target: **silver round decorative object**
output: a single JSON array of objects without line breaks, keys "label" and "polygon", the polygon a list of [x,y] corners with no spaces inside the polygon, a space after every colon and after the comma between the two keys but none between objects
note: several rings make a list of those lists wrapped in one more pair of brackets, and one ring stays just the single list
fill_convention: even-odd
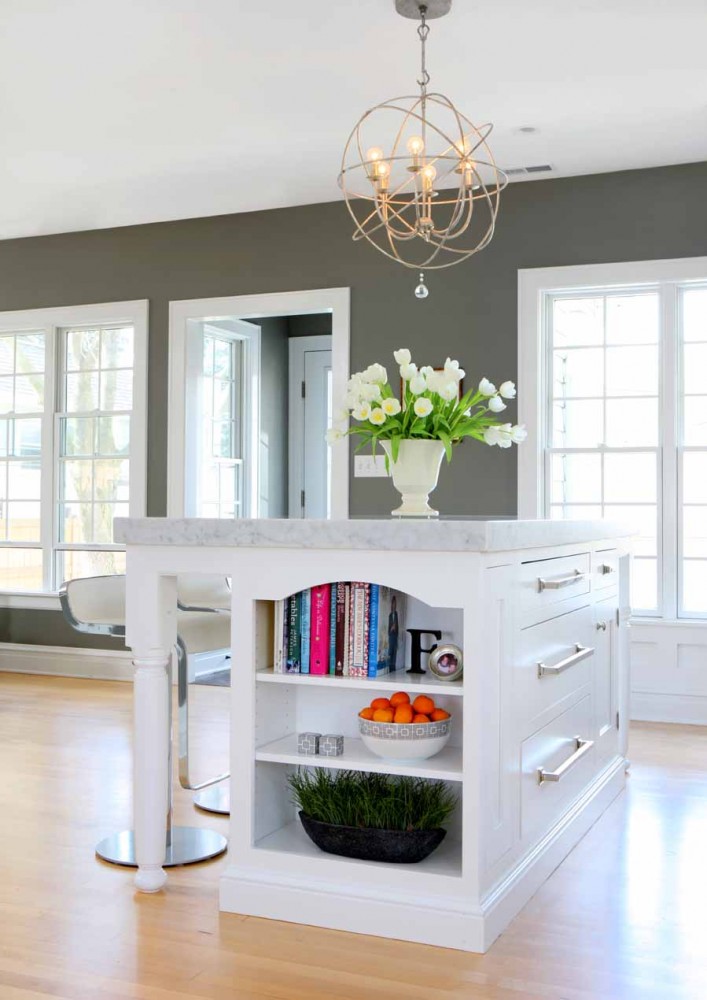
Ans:
[{"label": "silver round decorative object", "polygon": [[429,296],[429,290],[424,282],[424,275],[422,272],[420,275],[420,282],[416,287],[414,291],[415,296],[419,299],[423,299]]},{"label": "silver round decorative object", "polygon": [[463,653],[460,647],[449,643],[436,646],[429,655],[428,667],[438,680],[453,682],[461,679],[463,674]]},{"label": "silver round decorative object", "polygon": [[[509,179],[496,164],[487,141],[493,126],[489,123],[477,126],[454,106],[447,96],[427,90],[430,78],[426,68],[425,43],[429,31],[427,7],[408,0],[397,0],[398,11],[405,16],[420,16],[421,67],[420,94],[390,99],[365,112],[353,128],[344,151],[339,179],[354,226],[353,240],[366,239],[382,253],[409,268],[439,269],[462,262],[486,247],[493,236],[499,208],[499,196]],[[416,7],[419,15],[410,13]]]}]

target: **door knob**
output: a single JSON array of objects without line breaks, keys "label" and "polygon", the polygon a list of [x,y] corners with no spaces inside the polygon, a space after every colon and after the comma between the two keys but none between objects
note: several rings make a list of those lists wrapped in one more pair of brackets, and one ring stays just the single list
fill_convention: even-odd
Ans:
[{"label": "door knob", "polygon": [[607,627],[607,623],[606,621],[596,622],[596,630],[599,630],[606,631]]}]

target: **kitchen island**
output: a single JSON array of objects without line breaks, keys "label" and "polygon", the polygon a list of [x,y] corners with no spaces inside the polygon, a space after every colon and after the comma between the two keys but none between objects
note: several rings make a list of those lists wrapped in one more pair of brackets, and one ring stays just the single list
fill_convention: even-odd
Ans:
[{"label": "kitchen island", "polygon": [[[116,519],[115,537],[127,547],[127,638],[135,663],[135,743],[134,814],[139,890],[158,891],[166,882],[163,864],[168,797],[169,662],[176,635],[176,575],[223,574],[232,580],[232,635],[231,818],[229,864],[221,880],[221,910],[484,952],[624,786],[628,709],[628,529],[604,522],[443,520],[437,521],[356,520],[345,521]],[[464,650],[464,678],[448,683],[430,674],[409,674],[409,643],[401,670],[379,677],[297,675],[274,670],[274,603],[307,588],[339,581],[363,581],[391,587],[407,595],[407,627],[435,630]],[[287,775],[301,764],[443,779],[455,790],[458,803],[443,844],[422,863],[408,865],[352,860],[320,852],[304,834],[290,795]],[[451,742],[436,756],[415,763],[376,758],[359,740],[357,711],[375,695],[400,690],[429,695],[454,718]],[[298,732],[343,733],[343,756],[302,758],[297,752]]]}]

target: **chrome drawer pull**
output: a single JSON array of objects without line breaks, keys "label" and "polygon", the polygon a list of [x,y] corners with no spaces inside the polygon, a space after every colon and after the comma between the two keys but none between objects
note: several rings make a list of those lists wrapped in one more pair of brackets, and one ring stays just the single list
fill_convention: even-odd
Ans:
[{"label": "chrome drawer pull", "polygon": [[575,751],[555,771],[546,771],[542,768],[537,768],[537,776],[539,785],[545,782],[559,782],[569,770],[571,770],[580,760],[584,756],[590,751],[594,744],[594,741],[588,740],[584,740],[579,737],[575,737]]},{"label": "chrome drawer pull", "polygon": [[564,577],[559,577],[555,579],[538,578],[538,588],[541,593],[544,590],[557,590],[571,585],[584,578],[585,573],[575,570],[572,575]]},{"label": "chrome drawer pull", "polygon": [[585,647],[578,643],[575,643],[575,652],[565,659],[554,665],[548,665],[542,662],[537,662],[538,677],[542,677],[545,675],[556,675],[561,673],[569,668],[594,654],[595,650],[591,647]]},{"label": "chrome drawer pull", "polygon": [[613,566],[606,564],[602,564],[599,569],[600,574],[605,575],[611,574],[615,571]]}]

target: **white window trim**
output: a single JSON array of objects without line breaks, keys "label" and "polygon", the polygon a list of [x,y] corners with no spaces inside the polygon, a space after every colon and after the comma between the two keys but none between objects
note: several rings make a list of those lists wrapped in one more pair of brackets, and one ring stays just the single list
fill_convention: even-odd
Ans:
[{"label": "white window trim", "polygon": [[[648,286],[704,280],[707,275],[707,257],[638,261],[518,270],[518,421],[526,425],[528,436],[522,447],[518,449],[518,517],[524,519],[544,518],[545,496],[543,443],[547,427],[546,374],[542,340],[547,296],[551,293],[597,289]],[[678,488],[674,440],[665,440],[665,434],[660,443],[664,462],[662,471],[663,537],[659,542],[665,556],[668,537],[675,538],[674,513],[677,509]],[[677,559],[665,559],[659,587],[663,587],[663,605],[667,616],[656,619],[641,616],[636,622],[642,624],[653,622],[660,624],[675,621],[680,624],[707,624],[704,619],[672,618],[672,610],[676,605],[677,579]],[[671,314],[661,317],[664,334],[661,366],[668,390],[664,398],[665,405],[675,407],[675,332]],[[669,303],[664,299],[665,314],[669,312]]]},{"label": "white window trim", "polygon": [[[332,312],[332,372],[334,401],[343,399],[349,375],[350,333],[350,288],[325,289],[171,301],[169,308],[169,368],[167,517],[183,517],[185,492],[185,401],[187,336],[189,320],[215,320],[233,318],[256,322],[260,318]],[[331,504],[332,518],[347,519],[349,512],[349,457],[348,438],[332,447],[332,491]]]},{"label": "white window trim", "polygon": [[[147,380],[149,300],[134,300],[121,302],[55,307],[27,310],[0,312],[0,334],[27,331],[42,331],[49,335],[55,344],[57,331],[67,327],[129,323],[134,329],[133,404],[131,417],[130,486],[129,512],[131,517],[144,517],[146,510],[147,437]],[[55,454],[53,448],[43,455],[42,481],[43,485],[41,500],[43,510],[52,509],[52,518],[43,518],[41,537],[43,547],[53,543],[54,529],[53,489]],[[8,591],[0,591],[0,607],[60,610],[57,593]],[[46,407],[43,419],[43,440],[54,441],[54,405]],[[56,366],[55,351],[51,350],[48,357],[47,384],[55,392]]]}]

